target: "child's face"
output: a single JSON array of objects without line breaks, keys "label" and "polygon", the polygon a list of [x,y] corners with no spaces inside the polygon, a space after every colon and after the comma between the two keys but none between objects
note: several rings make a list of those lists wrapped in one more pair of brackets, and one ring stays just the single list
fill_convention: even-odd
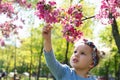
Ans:
[{"label": "child's face", "polygon": [[84,44],[81,44],[75,47],[74,52],[71,57],[70,62],[71,66],[76,69],[89,69],[93,67],[92,53],[93,49],[92,51],[92,48],[91,48],[87,45],[83,43]]}]

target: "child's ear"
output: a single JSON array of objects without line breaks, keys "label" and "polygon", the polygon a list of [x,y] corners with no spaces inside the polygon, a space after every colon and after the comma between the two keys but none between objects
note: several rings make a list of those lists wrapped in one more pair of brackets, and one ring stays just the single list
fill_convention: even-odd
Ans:
[{"label": "child's ear", "polygon": [[89,67],[92,68],[94,67],[94,63],[92,62]]}]

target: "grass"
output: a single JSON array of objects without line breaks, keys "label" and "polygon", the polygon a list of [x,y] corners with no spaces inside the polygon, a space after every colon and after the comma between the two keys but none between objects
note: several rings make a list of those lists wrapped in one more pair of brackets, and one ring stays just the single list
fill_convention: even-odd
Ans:
[{"label": "grass", "polygon": [[[41,80],[54,80],[52,78],[48,78],[48,79],[44,77],[38,79]],[[21,77],[21,79],[19,80],[29,80],[29,77]],[[8,79],[5,78],[0,79],[3,80],[14,80],[11,78],[6,78]],[[32,80],[36,80],[33,76],[31,79]]]},{"label": "grass", "polygon": [[[39,80],[47,80],[47,78],[39,78]],[[23,78],[20,80],[29,80],[29,78]],[[31,78],[31,80],[37,80],[35,78]],[[48,80],[54,80],[52,78],[48,78]]]}]

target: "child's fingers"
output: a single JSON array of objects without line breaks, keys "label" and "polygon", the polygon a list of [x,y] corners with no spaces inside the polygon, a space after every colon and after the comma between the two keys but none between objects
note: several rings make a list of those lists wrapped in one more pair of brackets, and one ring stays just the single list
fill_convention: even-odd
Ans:
[{"label": "child's fingers", "polygon": [[53,28],[50,24],[49,28],[52,29]]},{"label": "child's fingers", "polygon": [[53,26],[48,26],[43,28],[43,33],[49,33],[51,31],[52,27]]},{"label": "child's fingers", "polygon": [[43,32],[48,32],[48,29],[47,28],[43,28]]},{"label": "child's fingers", "polygon": [[52,26],[48,26],[47,29],[47,30],[51,31],[51,30],[53,27]]},{"label": "child's fingers", "polygon": [[52,29],[52,26],[48,25],[49,26],[45,26],[44,29],[44,30],[49,31]]}]

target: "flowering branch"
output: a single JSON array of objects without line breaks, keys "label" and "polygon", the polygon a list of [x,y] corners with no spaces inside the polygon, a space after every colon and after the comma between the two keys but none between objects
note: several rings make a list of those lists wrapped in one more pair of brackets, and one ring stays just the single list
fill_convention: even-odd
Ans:
[{"label": "flowering branch", "polygon": [[86,17],[80,21],[84,21],[88,19],[94,18],[96,16],[89,16],[91,17]]},{"label": "flowering branch", "polygon": [[76,29],[81,26],[82,22],[81,20],[83,16],[82,11],[82,5],[80,4],[76,4],[78,5],[71,6],[67,9],[56,8],[56,2],[52,1],[49,1],[48,3],[44,0],[42,0],[37,3],[37,8],[36,15],[40,18],[38,19],[42,19],[48,24],[60,23],[62,24],[62,28],[63,38],[64,36],[66,40],[70,42],[74,42],[74,41],[79,39],[80,37],[81,39],[82,33],[80,30]]},{"label": "flowering branch", "polygon": [[37,10],[36,15],[40,18],[38,19],[42,19],[47,23],[52,24],[57,23],[61,23],[62,25],[63,31],[62,29],[63,37],[65,37],[67,41],[72,42],[73,42],[81,38],[82,34],[82,32],[78,29],[81,25],[82,24],[84,23],[82,22],[88,19],[94,18],[98,19],[104,24],[107,22],[103,21],[106,19],[108,24],[112,23],[113,19],[114,18],[109,18],[109,14],[112,13],[112,17],[113,15],[116,19],[119,15],[120,17],[120,12],[116,9],[119,8],[120,8],[120,1],[118,0],[102,0],[99,13],[95,15],[88,17],[84,17],[82,11],[82,6],[81,4],[77,4],[69,7],[67,10],[59,8],[56,7],[56,2],[52,1],[49,1],[47,4],[45,0],[40,0],[42,1],[38,2],[37,6]]}]

